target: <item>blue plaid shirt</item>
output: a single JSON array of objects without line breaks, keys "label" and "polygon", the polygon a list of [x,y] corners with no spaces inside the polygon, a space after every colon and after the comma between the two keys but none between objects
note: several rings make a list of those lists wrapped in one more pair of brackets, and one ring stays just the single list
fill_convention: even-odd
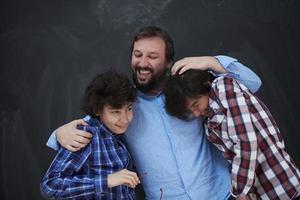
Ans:
[{"label": "blue plaid shirt", "polygon": [[108,188],[107,181],[108,174],[114,173],[123,169],[132,167],[131,166],[129,158],[129,154],[124,144],[119,137],[114,135],[102,124],[97,119],[91,118],[87,122],[90,126],[81,126],[80,129],[87,131],[93,134],[91,142],[83,149],[77,152],[71,152],[61,147],[59,151],[41,182],[41,193],[47,198],[53,197],[57,199],[69,198],[76,199],[100,199],[104,200],[123,199],[129,200],[134,199],[134,190],[124,185],[117,186],[112,188]]}]

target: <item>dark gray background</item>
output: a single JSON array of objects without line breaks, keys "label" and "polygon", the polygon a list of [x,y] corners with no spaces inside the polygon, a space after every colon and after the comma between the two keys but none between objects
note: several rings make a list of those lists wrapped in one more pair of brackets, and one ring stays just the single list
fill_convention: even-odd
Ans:
[{"label": "dark gray background", "polygon": [[288,150],[298,165],[300,164],[300,135],[298,126],[299,122],[300,108],[297,96],[300,84],[299,75],[300,32],[299,17],[300,3],[296,0],[174,0],[124,0],[120,1],[98,0],[3,0],[0,5],[1,32],[0,50],[1,56],[0,75],[0,162],[1,191],[0,199],[41,199],[39,192],[39,181],[56,153],[45,146],[46,141],[52,130],[72,119],[82,117],[79,108],[80,97],[86,85],[96,73],[109,68],[114,68],[130,75],[129,64],[129,46],[132,32],[145,25],[157,25],[167,30],[174,39],[177,59],[187,56],[226,54],[237,58],[256,72],[262,78],[263,86],[257,94],[269,107],[278,123],[284,136]]}]

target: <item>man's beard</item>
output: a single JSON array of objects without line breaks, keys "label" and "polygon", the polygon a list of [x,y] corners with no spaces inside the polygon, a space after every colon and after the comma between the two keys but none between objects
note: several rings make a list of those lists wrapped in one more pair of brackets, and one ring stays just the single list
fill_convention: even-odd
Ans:
[{"label": "man's beard", "polygon": [[[147,83],[139,83],[137,77],[138,70],[142,68],[140,67],[136,67],[134,71],[132,71],[132,78],[135,85],[137,89],[144,93],[147,93],[157,89],[167,80],[168,74],[168,68],[165,68],[161,71],[157,72],[157,74],[153,75],[149,80]],[[151,72],[152,74],[153,72],[153,70],[148,68]]]}]

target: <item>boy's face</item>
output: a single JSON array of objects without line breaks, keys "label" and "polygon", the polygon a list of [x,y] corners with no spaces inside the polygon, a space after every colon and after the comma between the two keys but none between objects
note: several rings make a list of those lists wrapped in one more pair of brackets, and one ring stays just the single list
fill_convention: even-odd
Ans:
[{"label": "boy's face", "polygon": [[102,112],[100,112],[100,116],[99,118],[102,123],[111,131],[116,134],[123,134],[127,129],[131,121],[133,116],[132,107],[132,103],[128,103],[121,108],[116,109],[108,105],[105,105]]},{"label": "boy's face", "polygon": [[187,105],[186,105],[189,111],[196,117],[204,116],[204,117],[208,116],[208,110],[209,100],[209,96],[207,95],[197,95],[199,96],[191,97],[187,97],[186,100]]}]

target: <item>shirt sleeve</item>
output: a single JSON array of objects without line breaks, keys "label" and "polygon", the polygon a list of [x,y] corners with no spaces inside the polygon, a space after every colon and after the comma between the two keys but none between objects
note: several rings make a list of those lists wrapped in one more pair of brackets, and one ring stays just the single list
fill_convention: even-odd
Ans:
[{"label": "shirt sleeve", "polygon": [[46,145],[54,150],[58,150],[59,148],[59,143],[57,141],[56,134],[56,130],[52,132],[46,144]]},{"label": "shirt sleeve", "polygon": [[[81,199],[82,197],[86,197],[89,199],[93,199],[97,196],[101,195],[101,193],[108,192],[107,178],[107,174],[103,172],[99,175],[95,175],[89,174],[85,171],[82,171],[82,168],[91,154],[92,148],[91,142],[88,146],[81,150],[73,153],[61,147],[41,182],[40,186],[41,192],[45,198],[52,198],[50,197],[58,198],[64,198]],[[91,133],[91,128],[87,130]]]},{"label": "shirt sleeve", "polygon": [[[58,150],[60,146],[58,142],[57,143],[56,130],[52,132],[46,144],[46,146],[47,146],[53,149],[54,150]],[[90,116],[88,115],[83,118],[86,122],[87,121],[90,119]]]},{"label": "shirt sleeve", "polygon": [[219,79],[217,83],[218,88],[217,93],[222,105],[227,109],[227,132],[234,145],[233,150],[235,154],[232,161],[231,178],[232,190],[233,196],[242,196],[246,195],[252,187],[254,183],[255,169],[257,157],[258,149],[257,139],[255,129],[250,115],[251,115],[247,105],[246,99],[243,94],[243,92],[236,81],[230,78],[226,78],[222,79]]},{"label": "shirt sleeve", "polygon": [[[228,73],[227,75],[239,81],[245,85],[251,92],[256,92],[260,87],[262,83],[260,78],[250,69],[241,63],[236,59],[231,57],[221,55],[219,56],[215,56],[222,65],[224,68]],[[223,74],[214,74],[217,76],[221,76],[225,74]]]}]

